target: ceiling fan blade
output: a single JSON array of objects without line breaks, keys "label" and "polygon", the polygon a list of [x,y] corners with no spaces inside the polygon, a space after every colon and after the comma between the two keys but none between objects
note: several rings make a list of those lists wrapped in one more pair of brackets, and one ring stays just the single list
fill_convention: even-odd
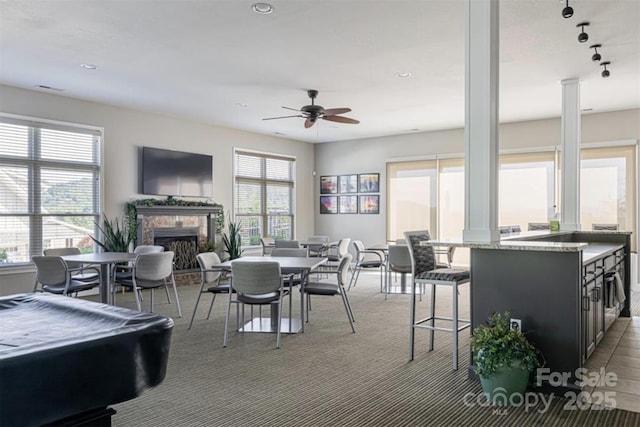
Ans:
[{"label": "ceiling fan blade", "polygon": [[334,115],[347,113],[352,111],[351,108],[331,108],[333,109],[328,109],[324,110],[324,116],[329,116]]},{"label": "ceiling fan blade", "polygon": [[301,117],[305,117],[301,115],[291,115],[289,116],[282,116],[278,117],[264,118],[261,120],[270,120],[279,119],[288,118]]},{"label": "ceiling fan blade", "polygon": [[301,111],[301,110],[289,107],[282,106],[281,108],[295,111]]},{"label": "ceiling fan blade", "polygon": [[338,122],[340,123],[351,124],[360,124],[359,120],[352,119],[347,117],[339,116],[325,116],[321,118],[328,121]]},{"label": "ceiling fan blade", "polygon": [[315,124],[316,120],[313,120],[313,121],[309,118],[307,118],[304,124],[305,129],[306,128],[309,128],[313,126]]}]

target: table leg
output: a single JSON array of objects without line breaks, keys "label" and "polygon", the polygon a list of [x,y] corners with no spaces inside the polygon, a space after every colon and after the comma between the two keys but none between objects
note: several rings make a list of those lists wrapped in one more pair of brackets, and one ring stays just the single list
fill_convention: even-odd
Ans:
[{"label": "table leg", "polygon": [[111,295],[109,291],[109,278],[110,264],[99,264],[100,274],[100,283],[99,287],[100,297],[100,302],[107,304],[112,304]]}]

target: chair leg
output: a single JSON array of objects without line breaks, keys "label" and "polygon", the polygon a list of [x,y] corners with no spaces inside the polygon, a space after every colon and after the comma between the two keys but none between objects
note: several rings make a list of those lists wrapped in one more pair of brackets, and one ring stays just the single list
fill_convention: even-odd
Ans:
[{"label": "chair leg", "polygon": [[351,329],[352,329],[352,333],[355,333],[355,331],[352,318],[352,314],[349,305],[348,300],[344,297],[346,296],[344,290],[340,293],[340,294],[350,325]]},{"label": "chair leg", "polygon": [[277,335],[277,343],[276,347],[279,349],[280,348],[281,338],[281,330],[282,310],[282,297],[282,291],[281,289],[280,301],[279,299],[278,306],[278,314]]},{"label": "chair leg", "polygon": [[174,277],[172,272],[171,279],[171,281],[173,286],[174,294],[175,297],[178,314],[178,317],[182,318],[182,314],[176,285]]},{"label": "chair leg", "polygon": [[453,293],[452,297],[453,313],[453,331],[453,370],[458,370],[458,295],[457,284],[452,285]]},{"label": "chair leg", "polygon": [[[193,312],[188,328],[188,330],[190,330],[194,321],[194,320],[199,302],[201,297],[203,288],[203,284],[201,284],[200,290],[197,297],[194,308]],[[214,297],[215,299],[215,295],[214,293]]]},{"label": "chair leg", "polygon": [[153,313],[154,299],[154,290],[152,287],[150,290],[150,312]]},{"label": "chair leg", "polygon": [[211,315],[213,306],[216,298],[216,293],[213,293],[212,298],[208,312],[207,317],[206,319],[209,320]]},{"label": "chair leg", "polygon": [[141,309],[140,294],[139,296],[140,291],[135,284],[135,281],[133,287],[132,291],[134,292],[134,297],[135,295],[137,309],[138,311],[142,311]]},{"label": "chair leg", "polygon": [[[415,292],[415,286],[412,286],[412,289],[410,305],[410,320],[409,343],[409,361],[414,360],[414,346],[415,326],[414,328],[415,322],[415,311],[416,307]],[[386,293],[385,298],[386,300]]]},{"label": "chair leg", "polygon": [[435,313],[436,291],[436,284],[431,284],[432,289],[431,292],[431,306],[430,310],[431,322],[431,328],[429,332],[430,333],[429,340],[429,351],[432,351],[434,348],[434,336],[435,332],[433,328],[435,327]]},{"label": "chair leg", "polygon": [[230,312],[231,309],[232,293],[230,289],[228,300],[227,310],[225,318],[225,326],[223,342],[223,347],[227,347],[227,341],[228,331]]},{"label": "chair leg", "polygon": [[168,284],[165,283],[165,286],[164,286],[167,299],[167,303],[170,304],[171,304],[171,301],[168,288]]},{"label": "chair leg", "polygon": [[352,286],[355,287],[357,283],[361,269],[361,267],[360,266],[356,266],[354,273],[352,276],[347,290],[350,290]]}]

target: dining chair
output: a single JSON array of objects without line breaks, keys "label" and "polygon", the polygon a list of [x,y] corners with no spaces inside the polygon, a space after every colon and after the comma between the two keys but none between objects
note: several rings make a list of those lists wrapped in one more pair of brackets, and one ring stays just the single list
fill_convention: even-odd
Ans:
[{"label": "dining chair", "polygon": [[298,240],[275,240],[274,244],[274,248],[299,248],[301,247]]},{"label": "dining chair", "polygon": [[335,272],[336,276],[336,283],[328,282],[324,281],[320,282],[311,282],[304,284],[301,288],[302,296],[307,298],[306,311],[306,322],[309,322],[309,318],[310,296],[333,296],[340,295],[353,333],[355,333],[355,329],[353,323],[355,319],[345,286],[347,282],[348,270],[352,260],[352,255],[348,253],[342,257]]},{"label": "dining chair", "polygon": [[168,279],[173,287],[177,309],[178,317],[182,317],[181,309],[174,276],[173,269],[174,251],[163,251],[165,252],[147,253],[138,254],[134,262],[131,278],[116,281],[115,283],[133,290],[136,301],[137,310],[141,311],[141,304],[140,291],[146,289],[150,289],[150,312],[153,312],[154,298],[154,289],[165,286]]},{"label": "dining chair", "polygon": [[214,266],[221,263],[219,256],[214,252],[205,252],[197,255],[196,257],[200,270],[200,287],[188,328],[189,331],[192,326],[200,299],[203,294],[211,294],[212,298],[206,319],[209,320],[217,294],[225,294],[229,292],[231,287],[229,282],[221,283],[222,274],[222,270]]},{"label": "dining chair", "polygon": [[269,255],[274,247],[275,245],[275,241],[273,237],[267,236],[265,236],[260,239],[260,241],[262,248],[262,255]]},{"label": "dining chair", "polygon": [[74,269],[69,268],[68,264],[59,256],[43,255],[45,256],[33,256],[32,259],[36,267],[36,284],[34,288],[34,292],[38,292],[38,285],[40,285],[40,291],[67,296],[71,294],[76,294],[80,291],[89,290],[99,286],[99,277],[92,281],[74,279]]},{"label": "dining chair", "polygon": [[387,295],[391,292],[391,279],[390,275],[392,271],[401,275],[401,288],[402,290],[406,289],[406,276],[412,272],[410,254],[406,244],[388,245],[388,274],[385,291],[385,300],[387,299]]},{"label": "dining chair", "polygon": [[[458,313],[458,294],[459,286],[470,282],[470,271],[465,269],[443,268],[437,268],[435,257],[432,246],[422,246],[421,242],[431,240],[428,230],[404,232],[408,244],[413,278],[410,314],[410,330],[409,359],[414,360],[415,329],[429,329],[429,352],[434,349],[434,331],[448,332],[453,334],[453,370],[458,370],[458,336],[461,331],[471,326],[469,319],[460,319]],[[452,291],[452,317],[441,317],[435,315],[436,295],[436,288],[439,284],[450,287]],[[431,285],[431,298],[430,311],[427,317],[416,320],[416,284]],[[447,321],[451,322],[451,328],[440,327],[435,325],[435,320]]]},{"label": "dining chair", "polygon": [[[239,259],[231,262],[231,285],[234,292],[229,292],[229,296],[225,324],[223,347],[227,347],[229,321],[232,304],[263,305],[270,305],[272,310],[278,310],[276,347],[280,348],[281,339],[282,307],[283,298],[291,294],[284,284],[285,280],[281,274],[280,265],[275,261],[245,261]],[[244,322],[244,311],[242,323]]]},{"label": "dining chair", "polygon": [[529,222],[528,225],[528,231],[547,230],[551,229],[550,228],[550,224],[547,222]]},{"label": "dining chair", "polygon": [[309,243],[307,247],[309,256],[321,257],[325,255],[328,248],[329,236],[309,236],[307,242]]},{"label": "dining chair", "polygon": [[[131,280],[134,263],[130,262],[125,264],[117,264],[113,266],[113,270],[111,274],[111,291],[114,305],[116,302],[116,282],[124,280]],[[164,252],[165,248],[159,245],[139,245],[134,248],[133,254],[155,253]],[[165,291],[168,303],[171,303],[167,284],[165,284]],[[141,301],[142,299],[142,295],[140,295]],[[122,287],[124,293],[124,287]]]},{"label": "dining chair", "polygon": [[341,259],[348,253],[348,249],[351,239],[349,238],[341,238],[336,244],[330,245],[326,253],[327,261],[323,266],[323,271],[330,270],[335,270],[338,266]]},{"label": "dining chair", "polygon": [[354,240],[352,243],[354,248],[356,251],[354,272],[349,283],[348,290],[356,286],[360,273],[362,269],[376,269],[380,270],[380,292],[383,292],[383,283],[386,278],[386,256],[384,252],[380,250],[376,250],[366,249],[362,241],[358,240]]},{"label": "dining chair", "polygon": [[592,231],[616,231],[620,228],[618,224],[592,224]]},{"label": "dining chair", "polygon": [[[73,279],[83,281],[93,282],[98,279],[100,273],[98,269],[90,266],[86,266],[79,262],[67,262],[68,268],[72,270]],[[59,248],[49,248],[43,250],[43,255],[48,256],[60,256],[60,257],[68,255],[80,255],[82,251],[77,247],[61,247]]]}]

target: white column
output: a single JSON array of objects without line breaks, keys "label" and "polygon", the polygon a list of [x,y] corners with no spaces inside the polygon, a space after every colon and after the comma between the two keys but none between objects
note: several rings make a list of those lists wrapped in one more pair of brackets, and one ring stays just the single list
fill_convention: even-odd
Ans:
[{"label": "white column", "polygon": [[498,104],[499,64],[499,0],[467,0],[466,7],[465,103],[465,227],[462,238],[466,242],[491,242],[500,240],[497,223],[498,211]]},{"label": "white column", "polygon": [[561,178],[560,229],[563,230],[580,230],[580,153],[581,127],[580,102],[580,83],[578,78],[566,79],[562,81],[562,105],[561,128],[562,135],[561,142]]}]

